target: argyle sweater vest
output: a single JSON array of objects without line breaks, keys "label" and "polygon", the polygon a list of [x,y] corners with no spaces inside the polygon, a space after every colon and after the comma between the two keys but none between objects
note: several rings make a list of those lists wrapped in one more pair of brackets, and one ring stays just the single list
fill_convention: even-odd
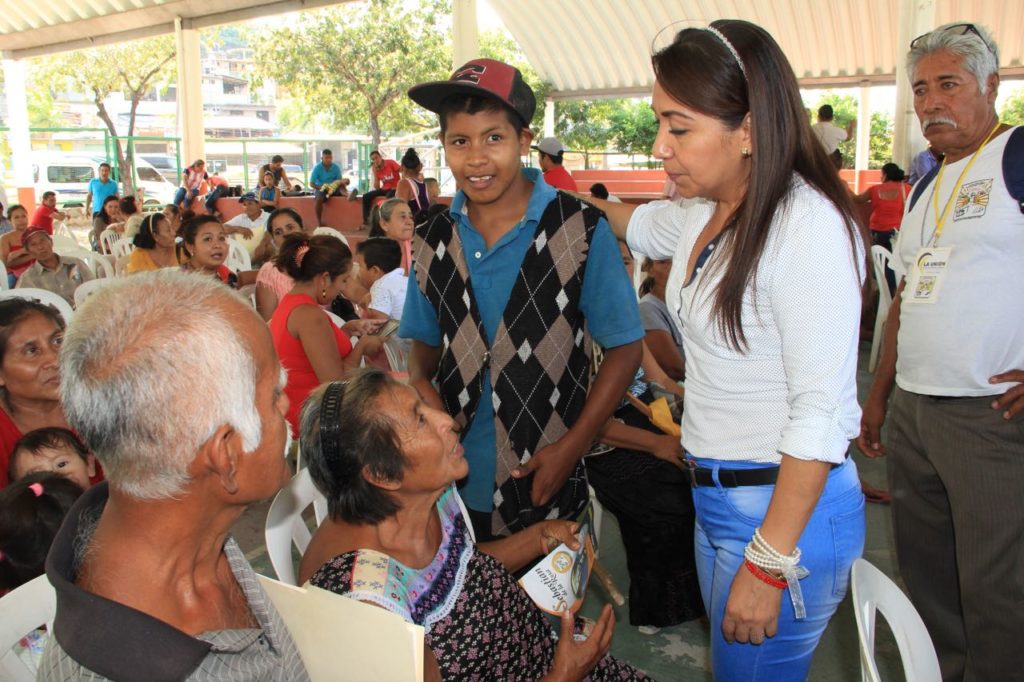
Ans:
[{"label": "argyle sweater vest", "polygon": [[472,421],[482,392],[486,369],[490,371],[496,433],[496,470],[492,532],[497,535],[511,534],[546,518],[575,518],[589,500],[584,465],[578,462],[564,486],[545,507],[533,507],[530,495],[532,478],[513,479],[510,472],[538,451],[562,437],[582,412],[589,386],[590,340],[580,303],[589,246],[601,212],[560,191],[543,213],[520,268],[493,342],[488,340],[477,307],[463,249],[453,218],[446,212],[418,228],[414,241],[416,283],[436,310],[442,338],[442,354],[436,379],[447,412],[465,428]]}]

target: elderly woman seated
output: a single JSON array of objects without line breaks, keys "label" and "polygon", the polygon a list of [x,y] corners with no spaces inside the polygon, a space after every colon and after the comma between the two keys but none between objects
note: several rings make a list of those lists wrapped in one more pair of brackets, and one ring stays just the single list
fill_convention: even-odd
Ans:
[{"label": "elderly woman seated", "polygon": [[558,640],[544,617],[511,575],[564,540],[573,546],[576,524],[566,521],[545,521],[507,538],[475,547],[463,516],[454,483],[469,473],[453,420],[445,413],[425,406],[415,391],[376,369],[358,371],[349,381],[324,384],[306,400],[301,417],[301,445],[316,487],[327,497],[329,515],[312,540],[300,564],[300,581],[384,608],[426,628],[426,679],[549,680],[613,680],[647,679],[643,674],[608,656],[615,618],[607,606],[586,640],[574,641],[572,616],[564,614]]},{"label": "elderly woman seated", "polygon": [[65,339],[61,355],[61,398],[70,423],[104,466],[108,483],[94,486],[79,499],[54,541],[45,569],[58,597],[54,627],[38,673],[38,680],[308,680],[296,646],[229,531],[248,506],[275,495],[291,474],[284,456],[287,439],[283,375],[265,324],[247,303],[213,279],[167,269],[117,280],[85,301]]}]

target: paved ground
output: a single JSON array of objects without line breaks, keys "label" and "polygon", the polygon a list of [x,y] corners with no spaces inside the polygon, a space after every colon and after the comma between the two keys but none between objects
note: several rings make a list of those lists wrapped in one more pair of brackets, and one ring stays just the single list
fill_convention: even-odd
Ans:
[{"label": "paved ground", "polygon": [[[656,635],[646,636],[628,624],[628,605],[617,610],[618,623],[612,649],[613,654],[636,665],[658,680],[699,681],[710,680],[707,626],[699,621],[664,629]],[[816,653],[809,679],[819,682],[856,682],[860,680],[858,641],[853,613],[848,596],[828,628]],[[895,562],[888,505],[868,504],[866,511],[867,533],[865,557],[890,576],[895,576]],[[235,529],[235,536],[259,572],[274,575],[264,550],[263,527],[268,503],[249,509]],[[623,551],[615,518],[606,513],[601,541],[601,559],[623,593],[628,593],[628,580]],[[876,657],[884,679],[901,679],[902,671],[896,646],[880,618]],[[864,479],[875,486],[888,489],[884,461],[867,460],[855,452],[854,457]],[[584,615],[596,616],[605,603],[610,603],[602,588],[592,581],[583,609]],[[865,393],[872,376],[861,370],[858,377],[861,395]],[[860,364],[866,368],[869,343],[863,343]]]}]

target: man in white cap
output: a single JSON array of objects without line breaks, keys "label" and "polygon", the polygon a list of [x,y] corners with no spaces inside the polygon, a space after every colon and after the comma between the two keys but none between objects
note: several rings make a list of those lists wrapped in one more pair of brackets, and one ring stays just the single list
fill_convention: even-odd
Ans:
[{"label": "man in white cap", "polygon": [[568,171],[563,167],[563,158],[564,146],[556,137],[545,137],[537,144],[532,147],[539,152],[539,162],[545,182],[555,188],[574,192],[578,191],[577,184]]}]

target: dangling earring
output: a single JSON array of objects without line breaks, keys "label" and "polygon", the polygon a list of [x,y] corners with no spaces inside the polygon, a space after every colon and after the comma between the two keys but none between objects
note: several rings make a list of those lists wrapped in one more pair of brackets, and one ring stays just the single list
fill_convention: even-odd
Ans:
[{"label": "dangling earring", "polygon": [[327,301],[327,297],[326,288],[323,288],[320,296],[321,302],[325,302]]},{"label": "dangling earring", "polygon": [[749,148],[744,146],[741,150],[741,155],[743,158],[747,158],[751,157],[751,152]]}]

